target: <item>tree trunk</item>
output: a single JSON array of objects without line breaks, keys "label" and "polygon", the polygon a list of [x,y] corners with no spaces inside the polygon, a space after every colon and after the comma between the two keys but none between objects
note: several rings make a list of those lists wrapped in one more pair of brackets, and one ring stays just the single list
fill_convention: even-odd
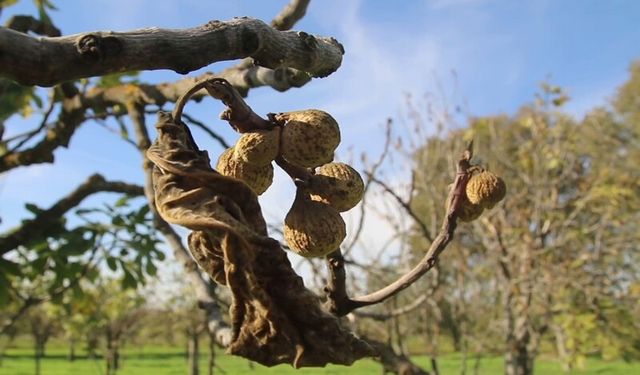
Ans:
[{"label": "tree trunk", "polygon": [[87,333],[86,337],[87,353],[89,359],[94,360],[96,357],[96,350],[98,346],[98,334],[92,331],[92,332]]},{"label": "tree trunk", "polygon": [[188,357],[189,375],[199,375],[199,362],[198,364],[199,356],[199,336],[197,332],[189,332],[188,345]]},{"label": "tree trunk", "polygon": [[214,373],[215,361],[215,336],[209,332],[209,346],[208,367],[208,375],[213,375]]},{"label": "tree trunk", "polygon": [[511,348],[506,354],[505,363],[505,375],[533,375],[533,359],[529,356],[527,346],[520,343],[516,343],[515,347]]},{"label": "tree trunk", "polygon": [[107,353],[106,358],[107,372],[106,370],[107,375],[114,375],[119,368],[119,348],[118,337],[113,333],[111,328],[107,328]]},{"label": "tree trunk", "polygon": [[505,375],[533,375],[533,356],[529,348],[530,336],[527,326],[527,319],[521,316],[517,321],[515,325],[512,323],[513,319],[510,319],[507,341],[507,351],[505,357]]},{"label": "tree trunk", "polygon": [[391,373],[399,375],[429,375],[429,373],[415,364],[406,356],[401,354],[397,354],[390,345],[388,345],[376,340],[365,338],[367,342],[371,344],[378,351],[380,355],[376,360],[382,364],[383,368],[383,373]]},{"label": "tree trunk", "polygon": [[41,346],[40,342],[36,338],[35,349],[35,353],[34,357],[35,361],[35,375],[40,375],[41,373],[41,360],[40,362],[41,356]]},{"label": "tree trunk", "polygon": [[75,361],[76,357],[75,352],[75,338],[70,338],[69,343],[69,349],[68,356],[68,360],[72,362]]},{"label": "tree trunk", "polygon": [[573,368],[572,363],[570,359],[570,354],[567,348],[566,343],[566,339],[564,330],[559,325],[552,325],[552,329],[554,333],[556,343],[556,347],[558,355],[562,362],[562,367],[565,372],[570,372]]}]

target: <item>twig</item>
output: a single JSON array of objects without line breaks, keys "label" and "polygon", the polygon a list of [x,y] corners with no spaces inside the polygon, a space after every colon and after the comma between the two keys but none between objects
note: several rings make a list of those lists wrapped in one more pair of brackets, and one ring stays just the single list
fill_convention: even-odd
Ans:
[{"label": "twig", "polygon": [[[367,179],[363,191],[363,197],[360,206],[360,212],[359,221],[351,241],[349,245],[345,246],[344,255],[348,255],[353,250],[363,231],[366,208],[366,203],[367,193],[372,183],[371,179]],[[389,117],[387,120],[385,135],[385,142],[383,146],[383,149],[378,159],[372,166],[366,175],[375,175],[378,169],[386,158],[390,149],[391,141],[391,135],[392,121]]]},{"label": "twig", "polygon": [[355,312],[353,313],[360,317],[368,318],[379,321],[383,321],[406,314],[416,309],[422,305],[432,294],[422,294],[412,302],[402,307],[393,310],[386,313],[381,313],[363,312],[361,311]]},{"label": "twig", "polygon": [[407,288],[436,265],[439,256],[446,247],[453,237],[457,223],[457,214],[465,196],[466,185],[470,176],[467,170],[470,168],[470,160],[472,156],[472,143],[468,143],[467,148],[458,162],[456,177],[448,198],[448,211],[445,217],[440,231],[423,258],[413,269],[392,283],[377,291],[367,295],[350,298],[346,295],[344,284],[344,261],[341,255],[337,256],[335,252],[327,256],[330,276],[326,290],[328,299],[326,305],[332,313],[342,316],[358,308],[379,303]]},{"label": "twig", "polygon": [[414,221],[419,227],[425,238],[429,241],[433,241],[433,238],[424,221],[419,218],[417,214],[410,205],[410,202],[406,201],[401,197],[383,181],[379,180],[374,176],[369,174],[369,172],[365,172],[372,183],[378,184],[387,194],[391,195],[394,199],[405,211]]},{"label": "twig", "polygon": [[271,26],[276,29],[282,31],[291,29],[295,24],[298,21],[303,18],[306,13],[306,10],[311,0],[291,0],[291,2],[285,6],[281,12],[277,15],[274,18],[271,22]]}]

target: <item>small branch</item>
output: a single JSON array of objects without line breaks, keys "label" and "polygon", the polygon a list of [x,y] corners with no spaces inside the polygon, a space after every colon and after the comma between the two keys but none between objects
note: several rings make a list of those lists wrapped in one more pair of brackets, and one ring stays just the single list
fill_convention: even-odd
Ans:
[{"label": "small branch", "polygon": [[54,37],[59,37],[61,34],[60,30],[50,23],[39,20],[31,16],[25,15],[16,15],[9,19],[6,25],[7,28],[24,33],[33,32],[39,35]]},{"label": "small branch", "polygon": [[78,100],[66,99],[63,102],[62,109],[54,126],[48,130],[44,138],[32,147],[22,151],[4,154],[0,158],[0,173],[4,172],[17,167],[40,163],[51,163],[54,159],[53,153],[55,149],[61,146],[67,146],[76,129],[81,125],[84,120],[84,115],[85,109]]},{"label": "small branch", "polygon": [[304,17],[306,13],[307,8],[311,0],[291,0],[291,2],[285,6],[281,12],[271,21],[271,26],[277,30],[281,30],[282,31],[291,29],[295,24],[298,21]]},{"label": "small branch", "polygon": [[324,289],[327,299],[325,303],[325,308],[330,312],[339,316],[343,316],[350,312],[351,305],[351,301],[346,292],[346,274],[344,266],[345,261],[339,248],[326,256],[329,272],[327,283]]},{"label": "small branch", "polygon": [[143,195],[143,191],[141,186],[115,181],[108,181],[98,174],[94,174],[88,178],[85,182],[64,198],[60,200],[48,209],[42,211],[33,219],[25,221],[19,228],[11,231],[0,238],[0,254],[4,254],[16,248],[22,244],[34,238],[50,235],[56,224],[66,212],[80,204],[86,197],[99,192],[113,192],[127,194],[133,196]]},{"label": "small branch", "polygon": [[[42,131],[46,126],[49,118],[55,106],[56,102],[54,98],[55,96],[55,90],[51,90],[51,92],[49,100],[49,104],[44,114],[40,124],[36,129],[30,131],[19,136],[19,138],[22,138],[17,144],[11,147],[11,149],[1,155],[0,158],[4,158],[6,154],[7,155],[13,153],[18,152],[21,147],[32,139],[36,135]],[[6,140],[7,143],[11,140]]]},{"label": "small branch", "polygon": [[377,291],[367,295],[350,298],[343,296],[342,290],[344,281],[344,262],[328,262],[329,270],[331,277],[327,288],[330,293],[333,287],[337,290],[333,292],[334,298],[328,293],[327,306],[332,313],[342,316],[358,308],[379,303],[407,288],[435,266],[439,256],[446,247],[453,237],[457,223],[457,213],[465,196],[466,185],[470,176],[468,172],[472,155],[472,143],[469,143],[457,165],[457,174],[447,200],[448,211],[443,221],[441,229],[425,255],[413,269],[392,283]]},{"label": "small branch", "polygon": [[[367,193],[372,183],[371,179],[367,178],[363,192],[363,197],[360,204],[360,213],[357,227],[351,241],[347,247],[346,245],[344,254],[347,255],[353,250],[363,231],[364,225],[366,206]],[[365,176],[374,176],[379,168],[387,157],[391,143],[391,139],[392,119],[387,119],[385,135],[385,141],[382,152],[376,161],[365,174]]]},{"label": "small branch", "polygon": [[332,73],[340,66],[344,52],[343,48],[334,38],[316,37],[303,32],[278,31],[261,21],[249,18],[237,18],[227,21],[213,21],[196,28],[177,30],[150,28],[118,33],[114,32],[94,32],[54,38],[37,38],[6,28],[0,28],[0,74],[22,84],[48,86],[65,81],[127,71],[169,69],[181,74],[185,74],[216,62],[251,57],[256,65],[272,69],[288,67],[304,71],[315,77],[325,77]]},{"label": "small branch", "polygon": [[402,307],[393,310],[387,313],[381,313],[359,312],[353,312],[359,317],[368,318],[379,321],[383,321],[406,314],[416,309],[426,302],[430,294],[422,294],[412,302]]},{"label": "small branch", "polygon": [[304,185],[308,182],[311,177],[311,172],[309,169],[297,166],[288,162],[288,161],[281,156],[278,156],[275,160],[276,164],[284,171],[287,173],[294,182],[298,181]]},{"label": "small branch", "polygon": [[[220,115],[221,119],[228,121],[231,126],[238,132],[243,133],[259,129],[271,129],[274,125],[269,121],[262,118],[253,111],[234,87],[227,80],[220,78],[214,78],[204,82],[205,88],[210,95],[215,98],[222,101],[228,108]],[[173,117],[179,120],[179,115]]]},{"label": "small branch", "polygon": [[419,227],[425,238],[429,241],[433,241],[433,238],[425,223],[420,219],[408,202],[403,199],[392,189],[384,182],[379,180],[374,176],[366,172],[367,175],[371,182],[378,184],[383,190],[394,198],[394,199],[414,221]]}]

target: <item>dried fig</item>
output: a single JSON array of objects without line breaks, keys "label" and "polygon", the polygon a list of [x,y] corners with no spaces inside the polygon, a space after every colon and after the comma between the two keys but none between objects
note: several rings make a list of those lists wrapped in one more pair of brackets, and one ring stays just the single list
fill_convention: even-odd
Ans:
[{"label": "dried fig", "polygon": [[348,164],[335,162],[326,164],[316,170],[316,174],[311,177],[309,187],[312,200],[321,201],[341,212],[347,211],[355,206],[362,198],[364,190],[364,183],[359,173]]},{"label": "dried fig", "polygon": [[300,111],[282,113],[274,115],[274,119],[278,122],[284,125],[281,137],[281,154],[285,159],[291,163],[301,167],[312,168],[325,164],[333,160],[334,152],[340,142],[340,134],[339,127],[335,119],[330,115],[323,111],[311,109]]},{"label": "dried fig", "polygon": [[224,151],[219,158],[216,168],[222,175],[236,178],[244,182],[258,195],[259,195],[265,192],[271,184],[273,180],[273,167],[270,163],[262,166],[247,163],[234,158],[234,146]]},{"label": "dried fig", "polygon": [[466,222],[470,222],[476,219],[481,216],[482,212],[484,211],[484,207],[479,204],[474,204],[470,202],[466,199],[464,199],[461,204],[457,216],[461,221]]},{"label": "dried fig", "polygon": [[506,184],[501,178],[489,171],[483,171],[472,176],[469,180],[466,187],[466,194],[470,203],[480,205],[484,208],[490,209],[491,208],[505,197],[506,193]]},{"label": "dried fig", "polygon": [[234,159],[259,166],[263,166],[272,162],[277,157],[279,150],[280,134],[281,128],[277,127],[270,130],[258,130],[242,134],[238,140],[234,148]]},{"label": "dried fig", "polygon": [[340,214],[332,207],[324,203],[311,200],[308,194],[305,190],[299,188],[292,206],[287,214],[284,223],[284,238],[291,250],[304,257],[322,257],[338,248],[346,236],[346,226]]}]

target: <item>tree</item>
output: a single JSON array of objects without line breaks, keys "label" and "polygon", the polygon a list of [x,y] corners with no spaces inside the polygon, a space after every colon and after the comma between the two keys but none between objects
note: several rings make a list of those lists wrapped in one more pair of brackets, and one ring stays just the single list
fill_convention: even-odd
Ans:
[{"label": "tree", "polygon": [[[439,212],[437,204],[447,192],[445,182],[453,173],[447,168],[452,151],[461,146],[461,139],[473,138],[485,164],[509,181],[509,192],[505,202],[469,225],[463,226],[451,246],[448,261],[441,265],[450,305],[462,300],[484,314],[475,314],[469,319],[479,332],[474,335],[495,338],[496,333],[503,334],[505,357],[505,373],[510,374],[530,374],[544,337],[553,334],[561,357],[569,368],[582,361],[586,353],[598,352],[605,356],[633,357],[638,330],[628,319],[634,305],[628,302],[630,280],[636,280],[638,271],[632,258],[639,235],[634,227],[639,207],[636,169],[628,165],[638,151],[638,135],[632,112],[621,111],[636,93],[638,70],[634,64],[631,79],[621,89],[612,108],[596,108],[579,123],[561,111],[567,98],[560,88],[546,84],[534,103],[525,106],[514,116],[493,116],[471,119],[469,126],[431,137],[412,154],[416,164],[412,181],[411,209],[421,220],[412,228],[414,249],[421,249],[425,240],[420,234],[437,223]],[[468,321],[458,315],[456,325]],[[456,283],[461,274],[468,282]],[[492,322],[501,322],[498,331]]]},{"label": "tree", "polygon": [[[187,100],[201,98],[205,91],[228,106],[222,117],[241,133],[280,128],[299,116],[294,113],[260,118],[241,98],[253,87],[268,85],[280,91],[303,85],[314,77],[324,77],[338,69],[345,49],[334,39],[287,31],[303,16],[309,1],[292,1],[270,25],[243,17],[226,22],[214,21],[197,28],[185,30],[143,30],[126,33],[85,33],[76,37],[63,37],[47,13],[53,6],[49,1],[37,1],[39,17],[18,16],[0,30],[0,72],[4,94],[2,120],[41,102],[40,91],[26,85],[52,86],[41,123],[33,130],[2,141],[6,152],[0,156],[0,172],[54,161],[55,149],[67,146],[78,128],[89,119],[115,122],[124,140],[135,146],[144,159],[145,186],[109,181],[97,175],[48,209],[31,207],[35,217],[1,237],[2,281],[17,282],[23,278],[22,267],[33,267],[33,280],[52,267],[53,289],[46,298],[9,292],[4,299],[23,301],[5,327],[10,327],[18,316],[44,299],[59,296],[71,288],[82,294],[78,283],[95,267],[93,254],[122,276],[124,286],[131,287],[156,271],[153,261],[162,257],[156,247],[155,231],[162,234],[186,269],[200,304],[207,312],[210,333],[236,353],[269,365],[285,362],[298,366],[334,362],[347,364],[375,352],[370,345],[355,336],[341,325],[338,317],[362,307],[377,304],[393,296],[433,268],[437,258],[452,239],[470,166],[471,147],[460,158],[448,209],[441,230],[428,252],[413,270],[378,291],[358,297],[349,296],[346,290],[344,260],[336,242],[327,260],[330,275],[325,291],[325,308],[320,306],[321,299],[304,287],[277,241],[268,238],[255,194],[244,183],[211,170],[207,154],[199,150],[183,118],[221,140],[212,130],[182,112]],[[162,84],[146,84],[130,80],[132,72],[140,70],[170,69],[183,74],[218,61],[251,58],[221,72]],[[86,225],[70,229],[63,218],[90,194],[108,191],[139,197],[143,189],[149,204],[130,210],[125,198],[105,208],[81,208],[74,213],[85,218]],[[214,280],[230,287],[232,294],[232,330],[224,323],[208,282],[195,267],[190,251]],[[279,154],[276,163],[296,181],[299,192],[308,188],[313,174],[302,161],[309,155],[294,160],[295,146],[286,158]],[[152,146],[146,123],[146,111],[156,112],[168,103],[176,103],[172,113],[161,112],[157,126],[159,137]],[[110,368],[117,368],[118,329],[109,329]],[[177,232],[167,221],[192,229],[188,251]],[[265,327],[274,327],[266,343],[252,341],[252,333],[263,335]],[[276,290],[275,285],[287,284],[288,290]],[[205,194],[193,194],[192,187],[197,186]],[[58,268],[68,265],[74,268],[68,272]],[[63,258],[53,263],[49,261],[60,254]],[[35,39],[29,32],[46,36]],[[102,75],[100,80],[83,79]],[[30,260],[37,257],[36,268]],[[45,68],[40,62],[51,61]]]}]

